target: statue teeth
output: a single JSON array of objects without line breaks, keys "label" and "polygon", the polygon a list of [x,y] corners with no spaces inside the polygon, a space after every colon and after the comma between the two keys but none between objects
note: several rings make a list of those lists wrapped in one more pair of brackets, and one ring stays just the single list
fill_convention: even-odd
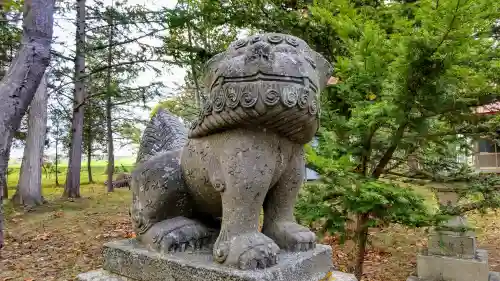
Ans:
[{"label": "statue teeth", "polygon": [[310,80],[308,78],[304,77],[303,78],[303,84],[305,89],[309,89],[310,85]]}]

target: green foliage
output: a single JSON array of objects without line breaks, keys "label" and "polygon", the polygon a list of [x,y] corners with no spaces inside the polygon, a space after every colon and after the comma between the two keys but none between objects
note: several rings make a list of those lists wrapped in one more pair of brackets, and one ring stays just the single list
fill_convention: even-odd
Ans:
[{"label": "green foliage", "polygon": [[21,18],[22,2],[10,0],[11,1],[3,1],[0,5],[0,78],[4,76],[5,71],[14,57],[20,44],[21,35],[22,31],[17,24]]},{"label": "green foliage", "polygon": [[354,234],[349,232],[345,227],[351,217],[359,215],[368,215],[365,227],[383,227],[391,223],[397,223],[413,227],[427,226],[433,223],[434,216],[433,211],[425,203],[425,199],[407,187],[403,187],[395,181],[377,179],[361,175],[355,171],[355,167],[350,160],[348,155],[336,157],[336,151],[323,139],[318,147],[314,149],[310,147],[307,148],[307,157],[308,165],[322,175],[320,184],[314,185],[306,185],[302,192],[297,205],[296,214],[302,222],[312,225],[316,222],[321,222],[319,232],[339,233],[351,238]]},{"label": "green foliage", "polygon": [[189,92],[187,94],[183,93],[183,99],[192,96],[194,103],[189,101],[184,105],[190,107],[193,103],[197,109],[202,105],[207,94],[203,84],[203,68],[205,64],[212,56],[225,50],[229,44],[236,38],[237,30],[234,26],[222,24],[218,21],[212,21],[215,10],[211,10],[211,1],[183,0],[177,2],[175,8],[165,13],[165,23],[169,28],[168,36],[163,37],[164,45],[163,51],[165,55],[173,58],[173,62],[186,68],[187,72],[184,83],[182,92]]},{"label": "green foliage", "polygon": [[[326,220],[326,230],[335,230],[342,218],[356,217],[359,252],[357,258],[356,274],[360,277],[368,228],[394,223],[417,227],[439,223],[449,215],[475,209],[481,206],[496,207],[498,201],[492,184],[474,180],[468,168],[463,164],[456,164],[458,154],[470,151],[472,138],[493,133],[499,125],[495,117],[477,115],[473,108],[498,100],[498,51],[492,41],[492,28],[496,23],[500,4],[489,1],[466,1],[460,0],[377,3],[362,4],[345,1],[317,1],[309,7],[310,19],[316,19],[332,31],[322,33],[329,38],[330,59],[336,62],[336,76],[340,82],[327,88],[321,95],[322,115],[318,149],[308,151],[309,164],[322,175],[322,186],[306,193],[298,210],[306,219]],[[483,199],[434,214],[427,209],[422,198],[401,185],[401,177],[425,179],[432,181],[466,181],[468,194],[480,191]],[[341,42],[344,48],[338,49],[333,42]]]},{"label": "green foliage", "polygon": [[167,110],[173,114],[182,118],[186,122],[187,126],[198,117],[199,111],[198,107],[196,105],[196,100],[194,91],[186,91],[181,92],[177,95],[159,103],[155,106],[150,114],[150,118],[161,108]]}]

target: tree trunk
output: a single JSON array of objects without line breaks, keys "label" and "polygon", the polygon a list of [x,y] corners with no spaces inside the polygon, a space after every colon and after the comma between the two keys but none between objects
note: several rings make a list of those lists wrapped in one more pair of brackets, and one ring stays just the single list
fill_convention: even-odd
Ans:
[{"label": "tree trunk", "polygon": [[[191,71],[195,85],[195,96],[197,109],[201,109],[204,106],[202,102],[201,95],[201,90],[198,81],[198,75],[197,75],[193,56],[191,52],[189,54],[189,58],[191,69]],[[187,28],[188,36],[189,46],[193,46],[192,40],[190,23],[188,23]]]},{"label": "tree trunk", "polygon": [[28,130],[19,179],[18,187],[15,194],[12,199],[14,204],[29,207],[33,207],[43,204],[41,182],[44,144],[47,125],[47,102],[48,98],[47,91],[47,83],[45,75],[40,83],[30,107],[28,121]]},{"label": "tree trunk", "polygon": [[91,166],[92,156],[92,146],[90,141],[89,144],[87,146],[87,163],[88,179],[89,183],[93,183],[92,170]]},{"label": "tree trunk", "polygon": [[107,104],[106,108],[107,122],[107,128],[108,150],[108,156],[107,179],[107,191],[109,192],[113,192],[114,190],[113,183],[112,185],[114,171],[115,167],[114,162],[114,148],[113,139],[111,112],[112,106],[111,101],[111,97],[108,96]]},{"label": "tree trunk", "polygon": [[84,102],[86,97],[84,76],[85,74],[85,17],[86,13],[85,0],[77,0],[77,19],[76,42],[75,69],[74,81],[75,85],[74,98],[74,104],[71,133],[71,141],[68,166],[65,189],[62,197],[71,198],[80,198],[80,176],[82,152],[83,130],[84,108]]},{"label": "tree trunk", "polygon": [[356,228],[357,235],[357,250],[355,268],[355,275],[358,280],[362,280],[363,270],[363,266],[365,257],[366,247],[368,236],[368,227],[367,225],[369,217],[368,214],[360,214],[357,219],[357,230]]},{"label": "tree trunk", "polygon": [[108,54],[107,61],[108,65],[106,81],[107,85],[107,90],[106,113],[107,131],[108,153],[107,181],[107,192],[114,192],[113,180],[114,168],[114,145],[113,141],[112,120],[112,94],[111,75],[112,55],[113,31],[114,29],[113,24],[113,20],[109,12],[108,19],[109,28],[108,45]]},{"label": "tree trunk", "polygon": [[[22,118],[27,108],[31,102],[42,77],[50,60],[50,51],[53,29],[53,24],[54,0],[26,0],[24,4],[23,35],[20,50],[6,74],[0,82],[0,189],[3,189],[6,184],[6,173],[11,143],[13,135],[18,129]],[[0,249],[3,245],[3,217],[0,204]]]},{"label": "tree trunk", "polygon": [[[86,122],[89,123],[86,125],[87,137],[87,144],[86,146],[87,160],[88,183],[93,183],[92,170],[91,164],[92,158],[92,146],[93,142],[92,133],[92,127],[93,125],[92,118],[88,118]],[[93,103],[89,103],[88,106],[89,106],[88,110],[89,110]]]},{"label": "tree trunk", "polygon": [[[9,195],[8,190],[8,185],[6,184],[4,184],[2,190],[3,196],[3,200],[9,199],[8,198]],[[7,182],[7,176],[9,175],[6,175],[6,177],[5,181]],[[0,201],[1,203],[1,199]]]},{"label": "tree trunk", "polygon": [[58,153],[59,137],[59,132],[60,134],[59,127],[59,123],[60,122],[56,121],[56,127],[57,135],[55,141],[56,142],[55,145],[55,183],[57,187],[60,186],[58,178],[59,171],[58,168],[59,157]]}]

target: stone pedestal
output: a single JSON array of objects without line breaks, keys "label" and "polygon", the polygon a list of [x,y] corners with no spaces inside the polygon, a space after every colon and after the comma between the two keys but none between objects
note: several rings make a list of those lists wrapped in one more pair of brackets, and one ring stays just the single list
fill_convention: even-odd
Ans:
[{"label": "stone pedestal", "polygon": [[[468,230],[468,225],[466,219],[460,216],[457,216],[448,221],[445,225],[446,228],[456,230],[432,230],[429,235],[428,244],[428,250],[427,254],[432,255],[455,257],[467,259],[474,259],[476,256],[476,237],[473,231]],[[461,231],[456,229],[464,229]]]},{"label": "stone pedestal", "polygon": [[[479,258],[473,259],[462,259],[453,257],[433,255],[419,255],[417,258],[417,267],[418,277],[425,280],[432,280],[439,281],[443,280],[450,281],[488,281],[489,271],[487,258],[483,259]],[[486,251],[482,255],[487,256]]]},{"label": "stone pedestal", "polygon": [[[487,251],[477,249],[475,233],[468,226],[466,218],[461,216],[456,216],[448,221],[441,227],[431,231],[428,241],[428,249],[417,257],[417,277],[412,276],[406,280],[409,281],[491,281],[495,273],[490,273],[488,263],[488,255]],[[459,198],[456,189],[448,188],[438,188],[435,191],[441,205],[452,205],[456,204]]]},{"label": "stone pedestal", "polygon": [[293,253],[282,252],[279,256],[279,261],[277,265],[266,269],[260,270],[245,271],[231,268],[217,264],[213,261],[211,252],[207,250],[203,251],[168,254],[162,254],[145,249],[133,239],[117,241],[105,244],[104,251],[104,262],[103,269],[81,274],[77,278],[81,281],[215,281],[323,281],[357,281],[353,275],[336,272],[332,272],[332,278],[326,277],[328,272],[333,271],[331,247],[318,244],[316,249],[307,252]]}]

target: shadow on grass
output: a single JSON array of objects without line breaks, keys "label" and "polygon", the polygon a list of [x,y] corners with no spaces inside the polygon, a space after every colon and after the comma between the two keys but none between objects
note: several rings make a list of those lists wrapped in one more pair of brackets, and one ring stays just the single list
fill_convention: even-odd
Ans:
[{"label": "shadow on grass", "polygon": [[[113,196],[107,196],[106,189],[103,183],[95,183],[91,184],[81,184],[81,198],[61,198],[65,187],[61,186],[57,187],[53,185],[44,186],[42,192],[46,201],[43,205],[37,206],[29,210],[21,206],[14,206],[10,199],[3,201],[3,207],[4,213],[7,219],[14,216],[17,217],[21,216],[26,219],[45,213],[70,212],[75,212],[87,210],[92,212],[97,211],[101,208],[112,208],[110,209],[122,208],[121,205],[124,201],[128,201],[130,194],[128,189],[118,190],[114,191]],[[9,193],[12,197],[15,193],[15,189],[9,189]]]},{"label": "shadow on grass", "polygon": [[4,211],[7,218],[14,215],[24,214],[22,215],[27,218],[34,215],[41,214],[49,212],[66,211],[80,211],[89,208],[91,204],[91,199],[89,198],[67,199],[61,198],[49,200],[45,203],[28,210],[21,206],[14,206],[10,200],[4,202]]}]

